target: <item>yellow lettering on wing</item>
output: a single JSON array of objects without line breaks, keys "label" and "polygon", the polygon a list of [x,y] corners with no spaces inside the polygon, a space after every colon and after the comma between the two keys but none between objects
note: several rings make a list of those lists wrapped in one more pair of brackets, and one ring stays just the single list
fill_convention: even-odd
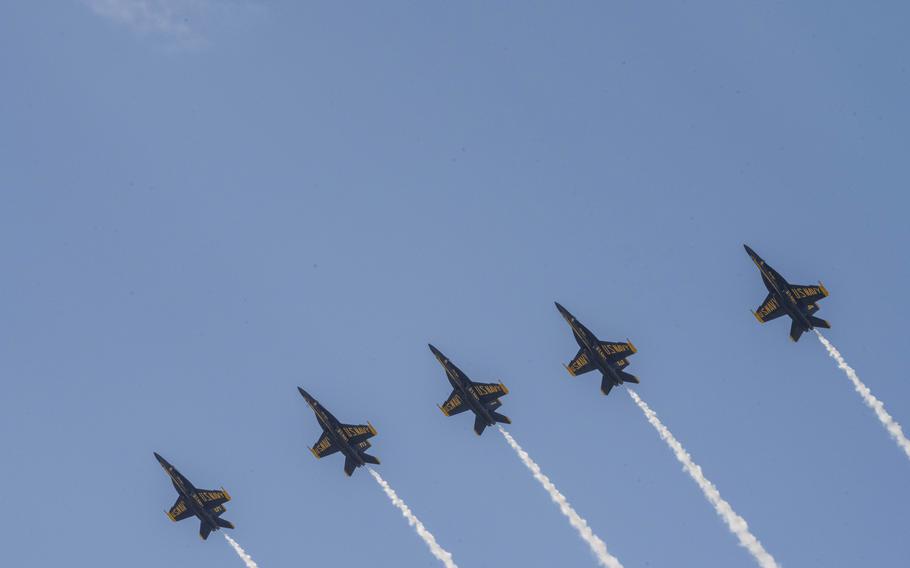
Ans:
[{"label": "yellow lettering on wing", "polygon": [[456,394],[448,400],[443,404],[442,409],[447,415],[460,406],[462,402],[461,398],[459,394]]},{"label": "yellow lettering on wing", "polygon": [[757,313],[763,319],[773,312],[778,309],[779,305],[777,298],[772,298],[760,307]]}]

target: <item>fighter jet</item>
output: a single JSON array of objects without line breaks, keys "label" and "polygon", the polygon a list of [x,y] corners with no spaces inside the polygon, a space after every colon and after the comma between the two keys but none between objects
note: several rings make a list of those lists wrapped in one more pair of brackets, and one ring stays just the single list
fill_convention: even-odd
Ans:
[{"label": "fighter jet", "polygon": [[819,309],[816,302],[828,296],[828,292],[820,281],[817,286],[790,285],[781,275],[768,265],[749,246],[743,245],[746,251],[761,272],[762,280],[768,291],[768,295],[756,311],[752,312],[758,321],[763,323],[785,315],[791,318],[790,340],[797,342],[802,333],[812,330],[816,327],[825,328],[830,328],[830,324],[824,320],[813,316]]},{"label": "fighter jet", "polygon": [[602,375],[601,390],[604,395],[608,395],[613,387],[620,385],[625,382],[639,383],[638,378],[621,370],[629,364],[627,357],[637,352],[637,348],[627,339],[626,343],[601,341],[560,304],[556,302],[556,307],[572,329],[576,341],[580,348],[577,354],[569,364],[565,366],[567,370],[573,377],[595,370],[599,371]]},{"label": "fighter jet", "polygon": [[179,494],[177,500],[167,513],[168,517],[175,522],[194,516],[201,521],[199,533],[200,537],[205,541],[211,532],[222,528],[235,529],[234,525],[230,522],[219,517],[226,510],[223,504],[232,498],[224,488],[217,490],[202,490],[197,488],[168,462],[158,454],[154,453],[155,457],[171,479],[173,485]]},{"label": "fighter jet", "polygon": [[494,411],[502,405],[499,398],[509,393],[508,389],[501,383],[478,383],[472,381],[440,351],[430,344],[429,348],[444,369],[448,379],[453,388],[452,393],[442,405],[437,405],[446,416],[453,416],[470,409],[475,415],[474,431],[478,436],[482,434],[485,428],[500,423],[511,424],[511,420],[507,417]]},{"label": "fighter jet", "polygon": [[351,425],[341,423],[315,399],[303,389],[298,387],[300,393],[314,412],[323,432],[315,444],[310,450],[316,458],[321,458],[339,451],[345,456],[344,471],[346,475],[350,477],[356,468],[368,464],[380,464],[379,459],[364,452],[372,446],[367,440],[378,433],[369,422],[365,425]]}]

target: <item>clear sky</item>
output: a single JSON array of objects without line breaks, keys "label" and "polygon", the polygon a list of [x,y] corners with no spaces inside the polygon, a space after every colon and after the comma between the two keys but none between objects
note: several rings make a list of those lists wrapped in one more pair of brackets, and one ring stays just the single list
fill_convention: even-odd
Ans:
[{"label": "clear sky", "polygon": [[910,387],[906,367],[908,196],[910,10],[904,2],[460,2],[309,3],[196,0],[68,0],[6,3],[0,23],[0,463],[0,554],[9,566],[241,566],[220,536],[200,543],[195,521],[172,524],[164,514],[176,495],[151,452],[160,452],[201,488],[227,487],[232,534],[264,568],[296,566],[433,566],[438,565],[364,470],[346,479],[339,456],[316,461],[309,451],[320,430],[295,387],[304,386],[344,422],[373,422],[381,472],[462,566],[589,566],[595,560],[498,434],[473,435],[469,415],[445,418],[436,407],[451,390],[426,344],[431,341],[475,380],[501,379],[511,390],[501,410],[515,421],[510,430],[626,566],[754,566],[622,388],[603,398],[593,375],[571,379],[562,367],[578,349],[552,302],[558,300],[605,340],[631,339],[639,349],[629,369],[642,380],[639,390],[770,551],[785,566],[891,566],[906,563],[910,464],[811,335],[792,345],[783,319],[760,326],[750,314],[766,293],[741,244],[746,242],[794,284],[823,280],[831,294],[818,314],[834,324],[828,335],[897,419],[910,426]]}]

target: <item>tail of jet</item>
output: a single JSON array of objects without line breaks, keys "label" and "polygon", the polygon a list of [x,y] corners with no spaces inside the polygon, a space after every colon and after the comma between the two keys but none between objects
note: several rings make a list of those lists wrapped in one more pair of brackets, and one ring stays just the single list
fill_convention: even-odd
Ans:
[{"label": "tail of jet", "polygon": [[[349,477],[353,475],[353,473],[358,466],[364,464],[358,464],[355,460],[347,456],[345,457],[344,470],[345,474]],[[364,462],[369,464],[380,465],[380,460],[374,456],[361,452],[360,457]]]},{"label": "tail of jet", "polygon": [[[602,379],[601,390],[604,395],[609,395],[610,392],[615,385],[612,378],[606,375],[604,375]],[[622,371],[616,371],[616,372],[622,383],[632,383],[639,384],[640,382],[636,376]]]},{"label": "tail of jet", "polygon": [[506,416],[496,412],[491,412],[492,417],[497,423],[512,424],[511,419]]},{"label": "tail of jet", "polygon": [[354,460],[347,456],[345,457],[344,470],[345,474],[349,477],[351,476],[358,465]]},{"label": "tail of jet", "polygon": [[235,529],[235,526],[230,522],[217,516],[213,519],[217,526],[218,527],[213,527],[204,522],[200,524],[199,534],[202,540],[206,540],[213,530],[218,530],[218,528]]},{"label": "tail of jet", "polygon": [[813,327],[817,327],[821,328],[830,329],[830,324],[825,320],[813,316],[809,316],[809,320]]},{"label": "tail of jet", "polygon": [[640,383],[639,379],[634,375],[621,371],[617,373],[623,382],[633,383],[638,384]]},{"label": "tail of jet", "polygon": [[801,324],[794,320],[791,324],[791,327],[789,337],[793,342],[797,342],[805,330]]},{"label": "tail of jet", "polygon": [[[475,416],[474,429],[475,434],[480,436],[488,425],[485,419],[479,415]],[[492,411],[489,414],[495,423],[512,424],[511,420],[506,416],[496,412]]]},{"label": "tail of jet", "polygon": [[231,522],[226,520],[219,517],[215,518],[216,525],[217,523],[219,527],[229,529],[235,529],[235,527]]}]

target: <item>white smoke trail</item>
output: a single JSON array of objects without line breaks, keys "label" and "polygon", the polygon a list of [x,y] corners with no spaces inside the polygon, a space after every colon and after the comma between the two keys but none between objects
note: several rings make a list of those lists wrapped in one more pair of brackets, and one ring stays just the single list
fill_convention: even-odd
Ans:
[{"label": "white smoke trail", "polygon": [[415,527],[417,533],[423,540],[429,548],[432,554],[448,568],[457,568],[451,554],[439,545],[433,535],[426,529],[422,523],[383,478],[373,468],[368,468],[368,470],[395,506],[400,510],[402,514],[408,521],[409,525]]},{"label": "white smoke trail", "polygon": [[497,426],[500,432],[525,465],[532,473],[534,478],[538,480],[572,525],[589,546],[597,558],[599,564],[611,568],[622,568],[622,563],[608,552],[605,544],[592,530],[584,519],[580,517],[568,502],[565,496],[561,494],[547,476],[542,473],[540,468],[502,426]]},{"label": "white smoke trail", "polygon": [[762,568],[777,568],[777,564],[773,557],[763,547],[756,537],[750,532],[746,521],[735,512],[727,501],[723,499],[714,484],[705,477],[700,466],[696,464],[680,443],[659,419],[656,414],[639,396],[634,390],[626,388],[626,390],[645,415],[647,419],[658,432],[661,438],[670,446],[679,462],[683,464],[684,468],[698,485],[707,499],[714,507],[717,513],[726,523],[730,531],[736,535],[739,540],[740,545],[746,548]]},{"label": "white smoke trail", "polygon": [[844,371],[853,384],[855,389],[863,399],[867,406],[873,409],[882,424],[910,459],[910,442],[904,434],[900,425],[885,409],[883,403],[874,396],[869,389],[859,378],[854,369],[847,364],[840,353],[819,331],[815,330],[819,340],[825,347],[831,357],[835,359],[840,369]]},{"label": "white smoke trail", "polygon": [[258,566],[254,560],[248,555],[240,545],[229,536],[225,533],[223,534],[225,538],[245,564],[247,568],[258,568]]}]

